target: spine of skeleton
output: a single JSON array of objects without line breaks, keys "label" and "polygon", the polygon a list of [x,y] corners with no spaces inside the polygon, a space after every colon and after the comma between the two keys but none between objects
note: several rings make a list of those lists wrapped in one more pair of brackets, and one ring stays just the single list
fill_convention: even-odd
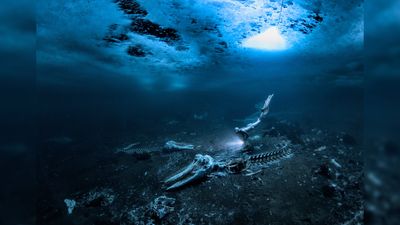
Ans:
[{"label": "spine of skeleton", "polygon": [[250,163],[265,163],[281,159],[290,154],[291,154],[291,150],[289,149],[279,149],[279,150],[262,153],[254,155],[251,155],[248,160],[249,160]]}]

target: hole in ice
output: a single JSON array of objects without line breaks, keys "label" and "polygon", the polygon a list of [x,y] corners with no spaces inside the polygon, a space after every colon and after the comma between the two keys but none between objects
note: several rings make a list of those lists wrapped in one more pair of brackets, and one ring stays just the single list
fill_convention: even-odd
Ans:
[{"label": "hole in ice", "polygon": [[279,29],[276,27],[270,27],[265,31],[261,33],[254,36],[248,38],[244,40],[242,46],[247,48],[251,48],[255,49],[272,51],[283,50],[287,49],[287,45],[285,40],[280,33]]}]

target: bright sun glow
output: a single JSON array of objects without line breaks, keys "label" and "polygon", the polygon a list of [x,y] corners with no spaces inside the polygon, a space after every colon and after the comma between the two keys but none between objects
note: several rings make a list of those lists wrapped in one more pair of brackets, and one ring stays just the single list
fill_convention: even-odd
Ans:
[{"label": "bright sun glow", "polygon": [[270,27],[265,31],[261,33],[254,36],[248,38],[244,40],[242,46],[247,48],[251,48],[270,51],[283,50],[287,49],[287,45],[285,40],[281,35],[279,29],[276,27]]}]

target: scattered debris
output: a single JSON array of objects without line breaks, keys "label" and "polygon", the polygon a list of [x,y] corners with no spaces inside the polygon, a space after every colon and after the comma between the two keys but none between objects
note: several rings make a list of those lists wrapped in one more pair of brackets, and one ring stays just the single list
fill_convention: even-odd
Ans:
[{"label": "scattered debris", "polygon": [[167,142],[166,142],[163,148],[163,151],[168,152],[172,151],[189,150],[194,150],[195,148],[195,146],[191,144],[184,143],[178,142],[176,142],[172,140],[171,140]]},{"label": "scattered debris", "polygon": [[250,172],[244,175],[247,176],[251,176],[259,173],[263,171],[261,169],[253,172]]},{"label": "scattered debris", "polygon": [[192,222],[192,218],[190,218],[190,216],[186,213],[181,212],[184,210],[180,210],[182,211],[178,213],[178,216],[179,220],[178,225],[194,225],[193,220]]},{"label": "scattered debris", "polygon": [[137,142],[135,143],[130,144],[122,149],[125,151],[126,151],[133,148],[135,146],[140,144],[140,142]]},{"label": "scattered debris", "polygon": [[130,144],[127,146],[122,148],[118,148],[115,152],[116,153],[123,153],[128,154],[133,156],[138,160],[147,160],[151,158],[151,154],[160,151],[160,148],[158,147],[135,147],[141,143],[137,142],[135,143]]},{"label": "scattered debris", "polygon": [[68,214],[72,214],[73,211],[76,205],[76,201],[72,199],[64,199],[64,203],[66,204],[68,212]]},{"label": "scattered debris", "polygon": [[332,158],[330,161],[330,162],[338,168],[342,168],[342,167],[336,160]]},{"label": "scattered debris", "polygon": [[314,150],[317,152],[320,152],[325,150],[328,148],[326,146],[322,146]]},{"label": "scattered debris", "polygon": [[79,205],[82,206],[89,208],[94,208],[107,206],[113,203],[115,199],[115,195],[112,189],[106,188],[105,189],[97,190],[90,191],[90,192],[83,195],[81,199],[78,200]]},{"label": "scattered debris", "polygon": [[136,208],[136,207],[126,212],[126,215],[127,219],[130,223],[128,224],[136,224],[140,225],[145,224],[143,220],[141,218],[142,210],[141,206],[140,208]]},{"label": "scattered debris", "polygon": [[342,224],[343,225],[360,225],[364,224],[364,220],[363,222],[364,216],[364,210],[362,209],[360,210],[354,214],[354,216],[349,220]]},{"label": "scattered debris", "polygon": [[173,206],[175,203],[175,199],[173,198],[167,197],[163,195],[163,196],[158,197],[149,204],[148,209],[150,214],[152,218],[161,219],[163,219],[165,216],[174,211],[174,207]]},{"label": "scattered debris", "polygon": [[116,151],[116,153],[120,152],[124,152],[127,153],[133,150],[135,148],[132,148],[140,144],[139,142],[134,142],[136,143],[132,143],[124,147],[120,148],[119,147]]},{"label": "scattered debris", "polygon": [[129,209],[123,213],[125,218],[128,220],[128,223],[122,223],[125,224],[136,224],[140,225],[163,224],[174,224],[169,221],[170,217],[167,216],[176,210],[174,206],[176,201],[175,198],[169,197],[163,195],[154,199],[146,205],[138,206],[132,207],[134,208]]}]

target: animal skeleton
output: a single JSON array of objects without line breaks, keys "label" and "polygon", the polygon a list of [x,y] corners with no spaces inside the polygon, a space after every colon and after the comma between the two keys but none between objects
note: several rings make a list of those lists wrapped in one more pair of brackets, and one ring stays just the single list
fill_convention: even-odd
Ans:
[{"label": "animal skeleton", "polygon": [[[269,162],[280,159],[291,154],[291,150],[287,141],[278,150],[252,155],[243,154],[242,156],[225,160],[217,161],[209,155],[205,155],[197,154],[192,162],[180,172],[163,181],[167,186],[166,190],[175,190],[187,185],[200,181],[217,173],[223,172],[233,174],[237,174],[246,171],[248,176],[256,174],[261,171],[254,172],[249,169],[251,165]],[[267,114],[269,110],[269,105],[273,96],[274,95],[269,95],[265,102],[260,115],[256,121],[242,128],[235,128],[235,132],[242,140],[246,141],[249,136],[248,132],[258,125]]]},{"label": "animal skeleton", "polygon": [[169,186],[165,190],[173,190],[178,189],[184,186],[198,182],[204,179],[213,175],[213,173],[220,172],[224,172],[232,174],[237,174],[246,171],[248,176],[253,175],[259,172],[253,172],[248,168],[252,165],[256,165],[261,163],[265,163],[280,159],[291,154],[291,149],[285,147],[278,150],[247,156],[230,159],[226,161],[217,161],[209,155],[205,155],[197,154],[192,162],[185,168],[180,172],[165,180],[164,183]]}]

